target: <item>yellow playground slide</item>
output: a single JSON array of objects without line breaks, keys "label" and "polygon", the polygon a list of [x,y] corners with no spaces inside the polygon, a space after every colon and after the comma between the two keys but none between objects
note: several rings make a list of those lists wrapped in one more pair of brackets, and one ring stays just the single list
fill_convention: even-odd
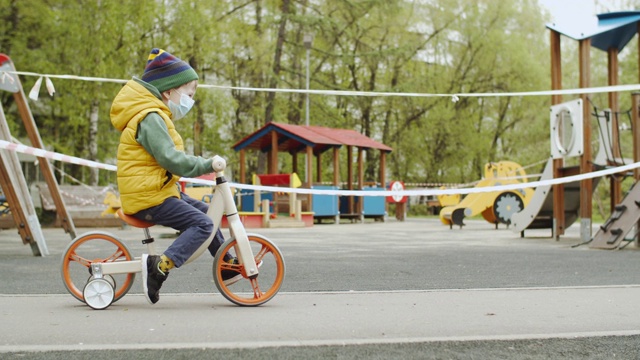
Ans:
[{"label": "yellow playground slide", "polygon": [[[500,223],[509,225],[513,214],[521,211],[529,202],[533,194],[532,188],[504,191],[497,191],[467,194],[458,204],[449,205],[451,201],[451,196],[443,196],[440,200],[443,206],[440,212],[440,218],[443,224],[451,226],[456,225],[461,227],[465,225],[463,221],[464,217],[471,217],[481,214],[485,220],[496,225]],[[527,182],[525,170],[519,164],[509,161],[501,161],[496,163],[486,163],[484,171],[484,177],[475,187],[488,187]]]}]

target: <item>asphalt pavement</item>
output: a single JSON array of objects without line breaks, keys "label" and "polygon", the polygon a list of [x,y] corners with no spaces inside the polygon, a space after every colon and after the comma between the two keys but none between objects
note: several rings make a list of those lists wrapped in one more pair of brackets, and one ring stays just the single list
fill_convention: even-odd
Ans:
[{"label": "asphalt pavement", "polygon": [[[43,229],[50,256],[34,257],[13,229],[0,231],[0,357],[9,359],[130,358],[228,358],[232,355],[244,359],[281,358],[390,358],[394,357],[440,359],[532,359],[565,358],[586,359],[640,359],[640,318],[634,301],[640,297],[638,249],[634,243],[619,251],[594,250],[579,244],[579,229],[575,225],[557,242],[548,230],[528,231],[524,238],[501,225],[499,229],[481,220],[470,220],[462,230],[442,225],[438,219],[411,219],[396,221],[317,225],[303,229],[249,229],[273,240],[283,252],[287,268],[285,283],[276,297],[263,306],[252,308],[234,306],[217,292],[211,278],[211,258],[207,253],[194,262],[172,272],[162,289],[160,302],[152,306],[142,297],[139,277],[128,294],[105,310],[96,311],[68,295],[60,276],[60,258],[71,239],[61,228]],[[143,252],[141,229],[79,229],[78,234],[90,231],[107,231],[124,240],[136,256]],[[172,229],[153,227],[159,249],[166,247],[176,235]]]}]

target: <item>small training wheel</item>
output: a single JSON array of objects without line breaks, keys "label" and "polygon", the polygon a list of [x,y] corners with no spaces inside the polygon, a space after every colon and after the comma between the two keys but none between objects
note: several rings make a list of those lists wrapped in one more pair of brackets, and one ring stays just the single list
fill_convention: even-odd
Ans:
[{"label": "small training wheel", "polygon": [[[108,275],[103,275],[103,278],[107,280],[114,289],[116,288],[116,282],[113,276],[106,274]],[[88,283],[92,278],[93,280],[93,275],[90,275],[87,281]]]},{"label": "small training wheel", "polygon": [[85,286],[83,292],[84,302],[93,309],[100,310],[107,308],[113,302],[115,294],[114,289],[110,282],[104,278],[97,278],[89,281]]}]

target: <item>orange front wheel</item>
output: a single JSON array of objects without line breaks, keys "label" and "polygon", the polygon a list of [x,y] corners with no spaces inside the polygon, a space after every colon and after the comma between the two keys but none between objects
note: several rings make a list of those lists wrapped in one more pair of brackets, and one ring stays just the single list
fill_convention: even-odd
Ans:
[{"label": "orange front wheel", "polygon": [[[255,261],[259,266],[259,274],[254,277],[248,277],[242,264],[230,264],[224,261],[224,254],[229,253],[236,257],[236,242],[235,238],[228,239],[221,247],[216,254],[213,265],[213,277],[217,288],[226,299],[237,305],[244,306],[259,306],[272,299],[277,293],[283,284],[285,273],[285,265],[283,257],[277,246],[267,238],[260,235],[249,234],[248,237]],[[231,272],[239,273],[243,278],[239,281],[230,285],[224,284],[223,271],[227,273]]]}]

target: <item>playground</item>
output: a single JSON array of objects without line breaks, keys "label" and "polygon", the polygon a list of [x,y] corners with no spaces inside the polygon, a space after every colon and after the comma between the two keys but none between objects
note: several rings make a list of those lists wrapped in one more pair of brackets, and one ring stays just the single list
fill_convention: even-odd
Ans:
[{"label": "playground", "polygon": [[[401,179],[387,178],[387,157],[394,149],[354,130],[269,122],[233,144],[240,160],[235,170],[237,178],[232,187],[240,218],[247,228],[285,227],[290,228],[311,227],[315,224],[388,220],[391,207],[398,220],[405,220],[408,196],[438,196],[440,221],[451,229],[464,230],[465,220],[480,216],[497,229],[503,225],[523,237],[532,229],[550,229],[550,236],[558,240],[573,223],[579,222],[582,243],[594,248],[619,249],[639,238],[635,225],[640,218],[640,205],[634,199],[634,186],[624,195],[620,181],[631,176],[636,182],[640,177],[636,164],[640,161],[640,136],[636,130],[632,133],[633,158],[624,158],[621,152],[619,92],[609,91],[607,109],[596,108],[587,94],[574,89],[566,94],[579,96],[576,100],[563,101],[560,38],[564,36],[579,43],[579,88],[590,87],[589,49],[593,47],[608,53],[608,86],[618,86],[618,54],[636,34],[637,12],[599,14],[599,25],[580,32],[556,23],[547,25],[550,32],[552,103],[549,116],[550,156],[539,174],[528,174],[531,170],[507,159],[486,164],[483,177],[471,188],[450,189],[404,188]],[[27,100],[10,58],[1,55],[0,70],[5,71],[1,89],[13,93],[24,125],[30,137],[32,147],[12,144],[9,130],[3,115],[0,128],[5,150],[0,179],[5,201],[2,221],[4,228],[17,227],[24,243],[31,245],[34,255],[47,255],[46,245],[16,153],[41,156],[113,171],[114,167],[45,151]],[[48,161],[39,161],[38,166],[46,182],[38,185],[41,207],[56,214],[55,226],[61,227],[74,239],[77,225],[125,226],[115,215],[119,207],[118,191],[92,190],[85,186],[61,188]],[[610,216],[594,235],[592,229],[592,203],[594,188],[603,180],[608,180],[611,208]],[[212,177],[182,180],[182,191],[205,202],[211,201]],[[364,161],[366,152],[378,152],[377,179],[365,178]],[[247,159],[260,153],[266,156],[266,172],[247,174]],[[640,128],[640,95],[633,93],[629,120],[631,129]],[[281,167],[285,155],[291,156],[287,170]],[[332,163],[332,171],[323,171],[322,163]],[[325,155],[330,155],[330,161],[322,161]],[[597,152],[592,150],[593,143],[597,144]],[[223,227],[229,226],[223,218]]]},{"label": "playground", "polygon": [[[628,94],[618,87],[618,55],[639,31],[640,11],[599,14],[597,27],[578,30],[549,23],[551,66],[551,104],[548,110],[549,156],[534,166],[505,159],[485,163],[483,176],[471,186],[406,187],[402,179],[389,179],[388,157],[395,149],[352,129],[270,122],[254,128],[231,146],[240,159],[233,167],[233,182],[223,177],[226,164],[215,167],[220,175],[180,180],[181,190],[206,203],[221,204],[210,214],[226,237],[225,250],[214,256],[191,257],[195,265],[176,272],[164,288],[160,305],[149,307],[134,279],[142,261],[133,255],[166,248],[177,235],[174,230],[118,216],[120,204],[116,188],[59,185],[50,162],[57,161],[114,172],[116,167],[46,150],[12,60],[0,53],[1,90],[11,92],[32,145],[13,142],[3,108],[0,114],[1,247],[0,320],[11,331],[3,335],[0,353],[18,358],[74,355],[112,359],[114,351],[128,352],[122,356],[141,357],[196,351],[205,356],[225,356],[232,350],[244,357],[320,358],[377,354],[383,358],[397,356],[397,345],[407,357],[527,358],[525,350],[535,349],[541,358],[574,357],[637,358],[638,322],[630,310],[640,294],[637,277],[627,275],[640,271],[637,255],[640,240],[640,93]],[[590,48],[608,53],[608,105],[600,108],[590,101]],[[562,90],[561,37],[579,42],[579,89]],[[73,245],[83,236],[116,244],[118,250],[103,258],[76,255]],[[438,218],[411,218],[406,216],[409,197],[437,197]],[[593,221],[593,201],[598,184],[607,186],[611,212],[603,222]],[[19,154],[37,157],[37,168],[43,178],[36,196],[28,184]],[[262,294],[256,278],[270,268],[265,252],[276,260],[273,284],[267,292],[269,304],[251,302]],[[106,307],[87,300],[91,290],[99,293],[98,285],[131,292],[126,298],[112,297]],[[237,265],[248,286],[235,293],[222,281],[221,270]],[[634,132],[622,134],[620,96],[630,96],[629,126]],[[56,216],[53,227],[42,227],[34,203]],[[266,169],[261,174],[248,172],[249,157],[266,158]],[[374,152],[377,163],[372,179],[365,176],[365,157]],[[234,248],[241,262],[226,263],[220,256]],[[82,266],[70,286],[66,264]],[[630,156],[620,149],[623,136],[634,146]],[[265,237],[244,232],[258,227]],[[634,184],[627,189],[622,186],[624,179]],[[449,94],[454,101],[466,94]],[[87,252],[96,251],[92,242]]]}]

